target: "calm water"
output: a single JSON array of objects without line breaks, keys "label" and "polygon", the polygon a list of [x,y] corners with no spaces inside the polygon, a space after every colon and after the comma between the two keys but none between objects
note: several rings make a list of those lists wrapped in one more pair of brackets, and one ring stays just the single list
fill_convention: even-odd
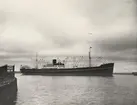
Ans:
[{"label": "calm water", "polygon": [[17,98],[16,105],[137,105],[137,76],[127,75],[114,75],[114,77],[83,77],[75,77],[67,76],[63,77],[57,76],[24,76],[20,74],[15,74],[18,79],[18,93]]}]

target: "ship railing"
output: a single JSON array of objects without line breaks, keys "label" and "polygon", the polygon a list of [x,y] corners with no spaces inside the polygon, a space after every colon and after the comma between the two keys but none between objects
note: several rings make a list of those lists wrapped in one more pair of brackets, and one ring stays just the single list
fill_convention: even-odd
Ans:
[{"label": "ship railing", "polygon": [[7,69],[8,77],[14,77],[15,75],[15,65],[7,65]]},{"label": "ship railing", "polygon": [[5,66],[1,66],[0,69],[1,71],[0,76],[0,80],[4,79],[5,78],[11,78],[15,77],[14,74],[14,70],[15,66],[13,65],[3,65]]}]

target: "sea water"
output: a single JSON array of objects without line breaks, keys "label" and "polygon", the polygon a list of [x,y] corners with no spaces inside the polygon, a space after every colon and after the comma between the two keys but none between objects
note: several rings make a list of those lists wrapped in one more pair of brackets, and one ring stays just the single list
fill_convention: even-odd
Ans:
[{"label": "sea water", "polygon": [[[16,76],[18,80],[18,92],[16,101],[15,105],[137,105],[137,76],[129,75],[115,75],[112,77],[89,76],[36,76],[28,75],[16,74]],[[131,63],[126,64],[128,65],[123,64],[119,64],[115,65],[115,71],[125,71],[123,72],[136,71],[136,66],[134,62],[132,66]]]},{"label": "sea water", "polygon": [[82,76],[76,77],[67,76],[63,77],[57,76],[26,76],[18,74],[17,73],[18,83],[18,93],[16,103],[16,105],[137,105],[137,76],[127,75],[115,75],[112,77],[91,77],[93,76],[86,77]]}]

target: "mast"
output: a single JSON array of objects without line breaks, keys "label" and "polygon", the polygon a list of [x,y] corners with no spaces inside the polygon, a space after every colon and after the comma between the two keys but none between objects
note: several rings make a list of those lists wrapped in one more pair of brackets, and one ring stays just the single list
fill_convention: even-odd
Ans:
[{"label": "mast", "polygon": [[38,69],[38,59],[37,56],[38,58],[38,53],[36,53],[36,69]]},{"label": "mast", "polygon": [[[91,67],[91,49],[92,47],[90,45],[89,50],[89,67]],[[91,33],[87,33],[91,35],[93,34]]]},{"label": "mast", "polygon": [[91,48],[93,47],[90,47],[89,50],[89,67],[91,67]]}]

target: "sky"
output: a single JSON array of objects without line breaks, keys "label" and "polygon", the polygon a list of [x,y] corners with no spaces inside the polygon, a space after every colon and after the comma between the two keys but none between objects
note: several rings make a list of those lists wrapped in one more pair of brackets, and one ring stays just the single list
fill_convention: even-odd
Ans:
[{"label": "sky", "polygon": [[35,55],[37,51],[40,56],[55,55],[87,55],[89,46],[92,46],[92,56],[102,56],[109,60],[120,61],[137,61],[137,29],[136,31],[137,23],[137,19],[136,21],[137,16],[136,12],[137,8],[137,0],[11,0],[0,0],[0,57],[1,63],[12,62],[22,62],[27,60],[31,57]]}]

